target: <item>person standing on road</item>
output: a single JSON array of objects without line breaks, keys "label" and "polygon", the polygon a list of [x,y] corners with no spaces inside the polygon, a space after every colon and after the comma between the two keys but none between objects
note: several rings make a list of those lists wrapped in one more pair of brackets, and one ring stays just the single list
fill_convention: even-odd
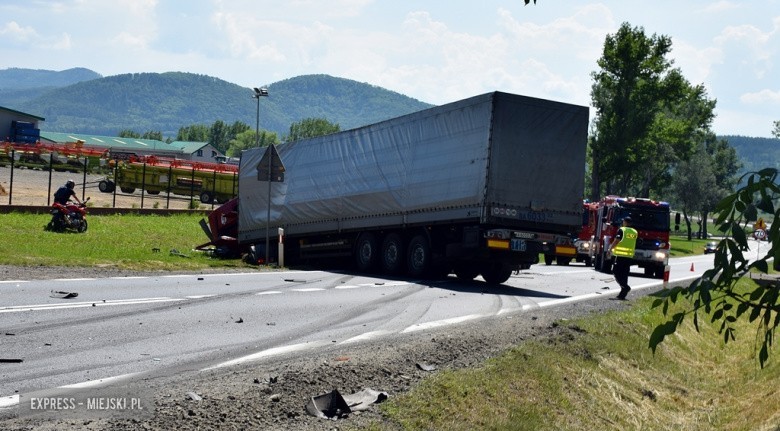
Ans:
[{"label": "person standing on road", "polygon": [[612,253],[615,257],[615,263],[613,273],[616,281],[621,289],[616,299],[621,300],[625,300],[627,295],[631,289],[628,283],[628,278],[631,261],[634,255],[638,232],[630,226],[631,222],[630,216],[625,216],[622,221],[622,226],[618,231],[610,246]]}]

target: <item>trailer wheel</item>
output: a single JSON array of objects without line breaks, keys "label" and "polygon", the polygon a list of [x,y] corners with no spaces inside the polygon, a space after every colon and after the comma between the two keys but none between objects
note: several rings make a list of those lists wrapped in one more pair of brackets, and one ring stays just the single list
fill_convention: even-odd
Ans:
[{"label": "trailer wheel", "polygon": [[131,187],[124,187],[120,186],[120,190],[124,193],[129,194],[131,194],[135,192],[135,188]]},{"label": "trailer wheel", "polygon": [[356,243],[355,254],[357,269],[362,272],[369,272],[375,270],[378,264],[380,251],[377,239],[373,233],[365,232],[366,233],[361,233]]},{"label": "trailer wheel", "polygon": [[200,201],[205,204],[209,204],[213,202],[213,198],[210,192],[206,191],[205,191],[201,193],[200,197]]},{"label": "trailer wheel", "polygon": [[403,261],[403,242],[400,236],[395,233],[389,233],[384,239],[382,245],[382,260],[381,260],[383,272],[387,274],[395,274],[400,271]]},{"label": "trailer wheel", "polygon": [[159,195],[160,191],[158,190],[148,190],[148,189],[146,190],[147,194],[154,195]]},{"label": "trailer wheel", "polygon": [[553,259],[554,261],[554,256],[552,255],[545,254],[544,257],[545,265],[549,266],[552,265]]},{"label": "trailer wheel", "polygon": [[431,253],[430,246],[426,237],[422,235],[415,235],[409,243],[407,255],[407,271],[409,276],[418,277],[425,275],[428,271],[431,259]]},{"label": "trailer wheel", "polygon": [[497,285],[503,283],[509,279],[512,272],[512,268],[508,265],[501,263],[493,262],[495,263],[488,264],[481,272],[483,279],[489,284]]},{"label": "trailer wheel", "polygon": [[567,266],[571,262],[571,258],[569,257],[556,257],[557,265],[562,266]]},{"label": "trailer wheel", "polygon": [[454,271],[456,276],[459,280],[467,281],[471,281],[479,275],[479,271],[476,267],[467,265],[461,265],[456,267]]},{"label": "trailer wheel", "polygon": [[101,180],[98,185],[99,191],[105,193],[112,193],[115,189],[115,185],[112,181],[106,180]]}]

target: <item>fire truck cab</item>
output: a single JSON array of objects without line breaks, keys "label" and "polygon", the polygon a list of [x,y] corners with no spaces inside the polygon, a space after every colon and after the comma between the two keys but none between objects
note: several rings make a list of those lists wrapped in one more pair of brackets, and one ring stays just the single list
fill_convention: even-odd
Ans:
[{"label": "fire truck cab", "polygon": [[632,220],[631,226],[638,231],[639,237],[636,244],[635,253],[631,263],[644,269],[644,275],[663,279],[665,267],[668,263],[670,246],[669,236],[670,230],[670,208],[669,203],[642,198],[613,196],[609,195],[597,203],[597,222],[591,249],[596,269],[602,272],[611,273],[614,259],[608,247],[621,226],[623,218],[630,216]]}]

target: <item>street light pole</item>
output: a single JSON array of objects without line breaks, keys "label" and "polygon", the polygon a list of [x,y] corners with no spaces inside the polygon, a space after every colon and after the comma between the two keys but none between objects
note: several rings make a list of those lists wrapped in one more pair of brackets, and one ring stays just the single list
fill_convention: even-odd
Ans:
[{"label": "street light pole", "polygon": [[[266,230],[265,253],[265,258],[264,262],[267,267],[269,264],[268,260],[269,252],[269,230],[270,220],[271,198],[271,159],[269,158],[268,188],[267,199],[267,217]],[[259,147],[259,101],[261,97],[268,97],[268,91],[265,87],[259,88],[255,88],[253,97],[257,99],[257,109],[256,132],[256,147]]]}]

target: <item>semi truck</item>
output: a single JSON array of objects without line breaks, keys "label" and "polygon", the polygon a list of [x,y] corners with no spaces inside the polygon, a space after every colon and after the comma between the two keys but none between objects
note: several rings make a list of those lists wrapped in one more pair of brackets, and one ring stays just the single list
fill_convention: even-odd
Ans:
[{"label": "semi truck", "polygon": [[602,272],[611,273],[614,260],[609,247],[625,217],[630,216],[631,220],[631,226],[638,231],[635,253],[630,263],[643,269],[646,276],[662,279],[664,278],[665,267],[668,263],[670,248],[670,205],[666,202],[653,200],[646,198],[624,197],[610,195],[601,199],[597,205],[597,223],[591,250],[595,259],[595,269]]},{"label": "semi truck", "polygon": [[284,166],[283,181],[272,181],[263,171],[268,149],[258,148],[243,151],[240,162],[238,196],[238,243],[252,245],[259,255],[275,259],[277,247],[266,250],[269,232],[282,232],[285,262],[316,261],[330,257],[351,260],[359,271],[416,277],[440,277],[454,272],[458,278],[471,280],[480,275],[489,284],[505,283],[514,271],[537,264],[544,244],[571,245],[572,233],[580,229],[588,119],[588,107],[500,92],[492,92],[335,134],[280,144],[277,155]]}]

